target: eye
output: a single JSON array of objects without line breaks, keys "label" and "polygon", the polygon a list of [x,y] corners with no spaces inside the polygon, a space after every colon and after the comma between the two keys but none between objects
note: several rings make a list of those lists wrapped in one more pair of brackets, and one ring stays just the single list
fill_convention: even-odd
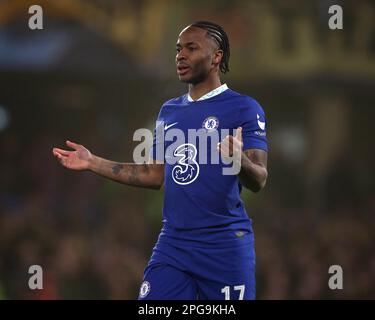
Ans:
[{"label": "eye", "polygon": [[196,47],[188,47],[189,51],[193,51],[196,50]]},{"label": "eye", "polygon": [[180,47],[176,47],[176,51],[178,54],[181,50],[181,48]]}]

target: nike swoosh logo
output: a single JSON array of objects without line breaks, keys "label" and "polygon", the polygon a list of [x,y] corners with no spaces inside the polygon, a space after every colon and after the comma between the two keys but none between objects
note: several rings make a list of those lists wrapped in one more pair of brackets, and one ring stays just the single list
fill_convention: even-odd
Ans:
[{"label": "nike swoosh logo", "polygon": [[257,120],[258,123],[258,125],[262,131],[263,130],[265,129],[265,122],[263,122],[259,121],[260,117],[258,113],[257,116],[258,122]]},{"label": "nike swoosh logo", "polygon": [[165,131],[169,129],[171,127],[177,124],[179,122],[174,122],[176,123],[173,123],[169,125],[166,124],[164,128]]}]

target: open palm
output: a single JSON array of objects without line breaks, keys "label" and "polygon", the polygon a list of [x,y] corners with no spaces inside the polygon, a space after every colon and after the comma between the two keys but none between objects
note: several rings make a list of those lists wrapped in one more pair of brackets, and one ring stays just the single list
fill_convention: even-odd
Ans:
[{"label": "open palm", "polygon": [[58,160],[61,164],[67,168],[74,170],[85,170],[89,169],[90,161],[92,159],[92,155],[90,151],[83,146],[70,141],[66,141],[67,146],[75,150],[74,151],[70,151],[57,148],[53,148],[53,154]]}]

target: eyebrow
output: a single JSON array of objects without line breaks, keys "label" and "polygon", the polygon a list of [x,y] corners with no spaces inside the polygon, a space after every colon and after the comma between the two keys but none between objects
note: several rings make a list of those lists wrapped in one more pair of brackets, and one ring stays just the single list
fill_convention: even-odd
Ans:
[{"label": "eyebrow", "polygon": [[190,41],[192,42],[188,42],[184,44],[177,43],[176,46],[177,47],[182,47],[184,45],[185,46],[194,45],[198,45],[198,43],[194,42]]}]

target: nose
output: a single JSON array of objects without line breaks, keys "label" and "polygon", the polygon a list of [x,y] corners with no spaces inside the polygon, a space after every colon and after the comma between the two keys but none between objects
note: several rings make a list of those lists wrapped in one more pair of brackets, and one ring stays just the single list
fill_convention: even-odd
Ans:
[{"label": "nose", "polygon": [[178,62],[182,60],[186,60],[186,56],[185,51],[186,50],[182,49],[176,54],[176,61]]}]

